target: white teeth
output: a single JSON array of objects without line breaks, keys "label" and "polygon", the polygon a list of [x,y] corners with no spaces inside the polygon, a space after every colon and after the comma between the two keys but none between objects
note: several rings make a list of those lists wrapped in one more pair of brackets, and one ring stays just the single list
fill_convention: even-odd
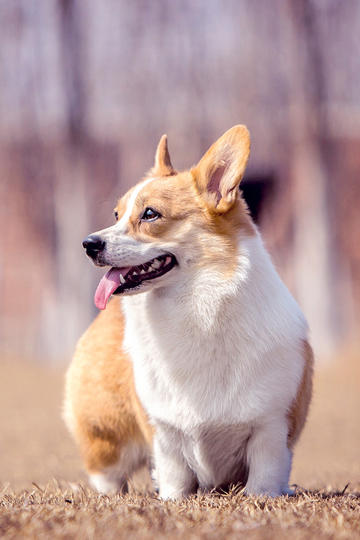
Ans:
[{"label": "white teeth", "polygon": [[140,272],[140,274],[146,274],[145,270],[143,268]]},{"label": "white teeth", "polygon": [[152,265],[154,264],[152,264],[149,269],[150,270],[156,271],[155,270],[157,269]]},{"label": "white teeth", "polygon": [[124,284],[126,280],[125,279],[122,275],[121,273],[119,278],[121,283]]},{"label": "white teeth", "polygon": [[170,263],[171,261],[171,257],[166,257],[165,263],[166,265]]},{"label": "white teeth", "polygon": [[156,269],[157,269],[161,266],[161,262],[157,259],[154,259],[156,260],[152,263],[152,267]]},{"label": "white teeth", "polygon": [[137,270],[133,270],[132,276],[133,275],[137,275],[138,274]]}]

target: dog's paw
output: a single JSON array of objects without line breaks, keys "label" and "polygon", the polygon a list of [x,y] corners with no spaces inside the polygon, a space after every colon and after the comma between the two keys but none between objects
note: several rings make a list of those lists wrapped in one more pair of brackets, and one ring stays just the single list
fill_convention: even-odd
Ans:
[{"label": "dog's paw", "polygon": [[281,496],[283,493],[280,487],[279,488],[272,486],[264,486],[246,485],[244,490],[244,494],[250,496],[254,496],[258,497],[263,496],[271,497],[273,498]]},{"label": "dog's paw", "polygon": [[181,491],[176,491],[172,489],[168,490],[164,489],[165,490],[160,489],[159,494],[159,498],[165,501],[166,500],[172,500],[174,501],[183,499],[186,495],[186,494]]}]

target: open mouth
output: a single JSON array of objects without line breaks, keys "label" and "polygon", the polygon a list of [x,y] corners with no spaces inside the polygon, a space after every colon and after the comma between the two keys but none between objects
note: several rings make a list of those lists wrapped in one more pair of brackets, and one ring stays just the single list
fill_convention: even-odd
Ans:
[{"label": "open mouth", "polygon": [[136,266],[119,268],[115,267],[111,268],[103,277],[100,282],[95,293],[95,305],[101,310],[105,309],[107,302],[112,294],[121,294],[128,290],[140,287],[142,282],[155,279],[169,272],[177,263],[176,257],[171,254],[164,254],[153,259],[141,265]]}]

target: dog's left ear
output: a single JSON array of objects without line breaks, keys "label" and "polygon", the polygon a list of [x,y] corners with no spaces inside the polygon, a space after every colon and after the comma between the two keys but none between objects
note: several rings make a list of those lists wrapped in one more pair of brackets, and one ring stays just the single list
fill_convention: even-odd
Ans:
[{"label": "dog's left ear", "polygon": [[227,212],[234,204],[238,195],[238,188],[245,171],[250,152],[250,135],[248,129],[243,125],[236,125],[223,134],[210,148],[201,159],[197,165],[192,171],[199,194],[205,199],[208,206],[212,210],[220,214]]},{"label": "dog's left ear", "polygon": [[151,170],[151,174],[155,176],[170,176],[175,174],[176,172],[172,166],[168,149],[167,138],[167,134],[163,134],[158,144],[155,156],[155,160],[153,168]]}]

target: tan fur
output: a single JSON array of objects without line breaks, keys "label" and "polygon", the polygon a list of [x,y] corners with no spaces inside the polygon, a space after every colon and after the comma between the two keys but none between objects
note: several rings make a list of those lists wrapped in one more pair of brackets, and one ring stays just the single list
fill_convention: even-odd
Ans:
[{"label": "tan fur", "polygon": [[304,426],[308,412],[312,394],[312,385],[313,365],[314,361],[312,348],[306,340],[303,345],[304,347],[304,361],[305,361],[303,374],[296,397],[288,413],[289,428],[288,439],[288,447],[291,449],[295,444]]},{"label": "tan fur", "polygon": [[119,299],[115,297],[110,301],[106,310],[100,313],[79,341],[72,363],[67,374],[65,410],[65,419],[79,446],[88,473],[100,472],[106,467],[116,463],[122,450],[130,441],[146,448],[151,444],[152,434],[144,412],[135,393],[132,369],[129,360],[122,350],[123,322]]}]

